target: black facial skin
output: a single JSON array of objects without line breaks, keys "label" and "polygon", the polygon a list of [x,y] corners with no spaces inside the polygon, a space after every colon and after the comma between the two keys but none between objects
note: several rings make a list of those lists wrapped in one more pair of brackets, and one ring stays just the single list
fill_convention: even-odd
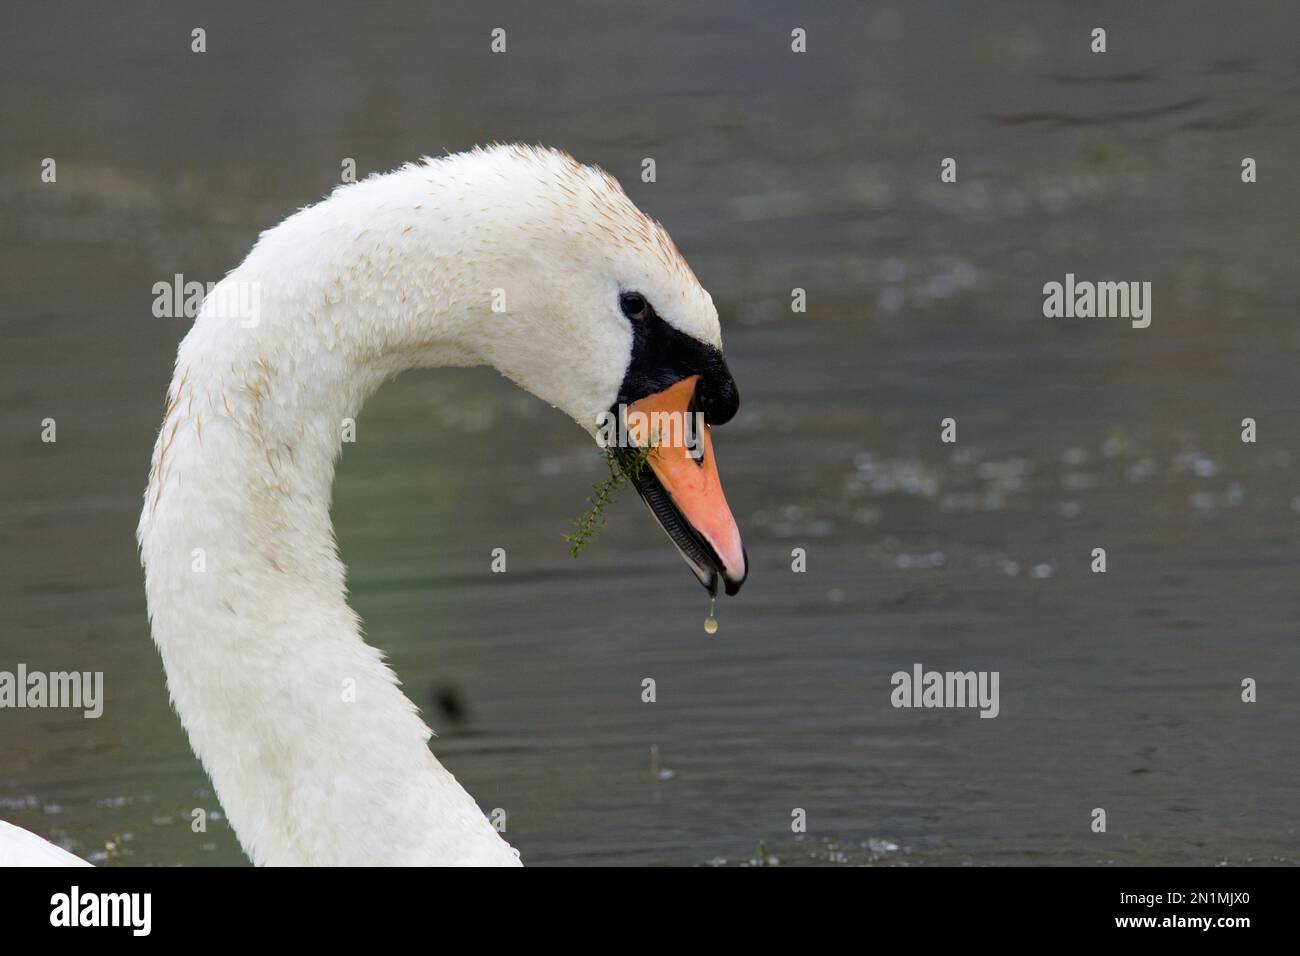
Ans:
[{"label": "black facial skin", "polygon": [[657,315],[652,305],[639,293],[628,291],[620,295],[620,307],[632,326],[633,340],[631,359],[615,403],[627,405],[663,390],[687,377],[697,374],[703,378],[695,397],[708,425],[721,425],[731,420],[738,410],[739,396],[734,380],[720,351],[673,327]]}]

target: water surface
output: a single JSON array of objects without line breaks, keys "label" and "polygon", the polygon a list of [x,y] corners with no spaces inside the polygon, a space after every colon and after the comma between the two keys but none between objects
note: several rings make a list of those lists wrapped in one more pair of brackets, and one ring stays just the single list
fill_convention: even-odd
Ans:
[{"label": "water surface", "polygon": [[[603,469],[578,427],[485,369],[410,374],[385,387],[367,408],[340,467],[334,512],[357,610],[438,733],[434,749],[484,807],[508,810],[508,836],[530,864],[888,863],[1293,864],[1297,857],[1297,567],[1300,437],[1295,401],[1300,70],[1293,10],[1278,4],[1111,4],[1085,15],[1040,4],[880,4],[789,15],[779,3],[631,13],[602,5],[398,4],[327,14],[312,6],[209,11],[192,4],[8,12],[0,61],[7,121],[0,125],[0,320],[3,324],[0,668],[103,669],[109,702],[98,722],[63,711],[8,711],[0,719],[0,815],[103,863],[236,864],[245,860],[223,819],[193,835],[190,810],[219,806],[172,713],[148,632],[133,532],[172,357],[186,322],[151,317],[152,283],[173,276],[218,279],[268,226],[331,189],[346,156],[364,173],[496,138],[548,142],[613,171],[645,210],[664,221],[718,304],[743,411],[715,436],[724,479],[750,554],[752,575],[740,597],[720,604],[718,635],[702,633],[707,600],[642,507],[625,496],[590,551],[573,562],[560,538]],[[1001,715],[892,709],[888,676],[919,661],[929,668],[1000,671]],[[1041,285],[1066,275],[1153,282],[1153,324],[1042,318]],[[1110,54],[1086,52],[1093,20],[1108,25]],[[509,56],[487,56],[487,31],[508,26]],[[791,25],[809,29],[809,54],[787,52]],[[58,157],[58,184],[37,181],[42,156]],[[189,54],[188,33],[206,25],[210,52]],[[958,158],[959,183],[938,183],[943,156]],[[493,547],[508,550],[509,573],[488,573]],[[1259,703],[1239,702],[1242,678],[1259,680]],[[942,418],[958,419],[958,444],[938,441]],[[1107,548],[1108,574],[1089,572],[1092,548]],[[1259,162],[1258,184],[1238,180],[1245,155]],[[58,420],[58,444],[38,440],[43,417]],[[1089,833],[1089,813],[1107,809],[1109,833]],[[639,182],[642,157],[657,159],[658,183]],[[1256,445],[1238,439],[1244,416],[1260,423]],[[793,287],[808,290],[807,314],[789,311]],[[808,834],[790,833],[794,807],[807,810]],[[641,703],[642,678],[657,680],[658,703]],[[792,548],[807,550],[807,573],[790,572]]]}]

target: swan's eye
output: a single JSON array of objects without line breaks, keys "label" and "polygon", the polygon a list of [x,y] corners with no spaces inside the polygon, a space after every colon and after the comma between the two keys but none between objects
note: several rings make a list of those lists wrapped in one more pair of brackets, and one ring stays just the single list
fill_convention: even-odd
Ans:
[{"label": "swan's eye", "polygon": [[635,292],[625,292],[620,295],[620,306],[623,313],[629,320],[642,320],[646,318],[650,310],[649,304],[644,296]]}]

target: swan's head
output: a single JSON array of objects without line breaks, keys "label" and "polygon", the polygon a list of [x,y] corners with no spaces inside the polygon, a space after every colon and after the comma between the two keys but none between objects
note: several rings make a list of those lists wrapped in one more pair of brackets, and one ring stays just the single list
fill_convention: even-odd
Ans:
[{"label": "swan's head", "polygon": [[[747,574],[747,560],[736,523],[721,489],[710,429],[729,421],[738,410],[738,392],[723,356],[717,310],[663,227],[640,212],[612,177],[558,152],[520,147],[498,147],[477,153],[476,187],[486,188],[485,215],[493,217],[492,282],[497,298],[475,337],[474,351],[524,388],[569,414],[603,444],[616,444],[623,460],[644,459],[633,480],[643,499],[707,590],[737,593]],[[654,444],[648,459],[632,449]]]}]

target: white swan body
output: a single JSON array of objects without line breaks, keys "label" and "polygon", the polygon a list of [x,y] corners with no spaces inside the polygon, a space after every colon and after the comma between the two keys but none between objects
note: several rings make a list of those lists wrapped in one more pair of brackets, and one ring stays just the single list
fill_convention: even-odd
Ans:
[{"label": "white swan body", "polygon": [[[438,864],[519,865],[518,856],[428,748],[430,733],[377,650],[366,643],[345,597],[345,569],[336,552],[329,511],[334,470],[345,425],[384,379],[410,367],[489,364],[595,433],[596,422],[627,386],[637,334],[619,308],[621,290],[636,288],[679,333],[712,354],[721,346],[716,310],[661,228],[640,213],[610,177],[551,150],[503,145],[416,164],[342,188],[263,234],[249,256],[218,285],[236,296],[210,295],[180,347],[138,530],[152,632],[163,661],[172,702],[245,851],[258,864]],[[738,537],[713,546],[723,581],[738,587],[744,571]],[[219,305],[240,297],[258,304],[257,314],[223,314]],[[0,862],[10,852],[0,831]]]},{"label": "white swan body", "polygon": [[43,867],[90,866],[86,862],[65,850],[27,831],[0,820],[0,865],[9,866]]}]

